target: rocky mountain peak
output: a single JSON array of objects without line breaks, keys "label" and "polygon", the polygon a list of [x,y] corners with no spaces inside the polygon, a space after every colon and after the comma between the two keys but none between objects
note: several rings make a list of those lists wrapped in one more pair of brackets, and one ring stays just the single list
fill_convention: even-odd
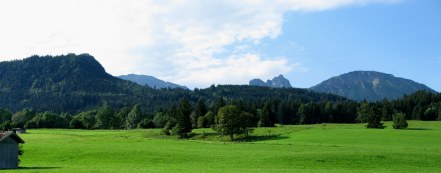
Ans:
[{"label": "rocky mountain peak", "polygon": [[289,80],[284,77],[284,76],[280,74],[279,76],[275,77],[271,80],[268,79],[267,82],[262,81],[264,80],[258,79],[254,79],[249,82],[249,85],[256,86],[260,86],[276,88],[292,88],[292,87]]}]

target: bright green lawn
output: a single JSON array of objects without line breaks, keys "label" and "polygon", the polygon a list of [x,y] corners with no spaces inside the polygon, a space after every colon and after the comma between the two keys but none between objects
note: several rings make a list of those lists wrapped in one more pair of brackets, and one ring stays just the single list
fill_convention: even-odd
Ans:
[{"label": "bright green lawn", "polygon": [[26,142],[24,146],[25,153],[22,159],[20,171],[25,172],[441,172],[441,122],[432,122],[410,121],[409,130],[393,130],[389,121],[387,129],[367,129],[361,124],[350,125],[344,124],[311,125],[303,126],[281,126],[274,128],[261,128],[255,130],[253,142],[227,142],[228,137],[222,138],[215,135],[211,129],[200,129],[194,130],[195,136],[190,140],[178,140],[173,137],[159,136],[159,130],[135,130],[131,131],[117,130],[28,130],[28,134],[20,135]]}]

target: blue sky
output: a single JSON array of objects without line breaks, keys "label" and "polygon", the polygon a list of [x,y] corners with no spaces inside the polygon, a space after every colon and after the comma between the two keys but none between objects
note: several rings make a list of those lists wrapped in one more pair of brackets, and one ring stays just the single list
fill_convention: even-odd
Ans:
[{"label": "blue sky", "polygon": [[441,0],[294,0],[277,1],[255,0],[224,0],[220,1],[192,0],[171,0],[167,1],[145,0],[42,0],[38,1],[26,0],[0,1],[0,48],[0,60],[21,59],[35,54],[42,55],[55,55],[71,53],[88,53],[94,56],[112,76],[132,73],[152,75],[165,80],[188,86],[202,88],[215,84],[247,84],[251,78],[269,79],[282,73],[296,87],[307,88],[331,77],[356,70],[374,70],[413,80],[427,85],[437,91],[441,90]]},{"label": "blue sky", "polygon": [[267,56],[289,56],[293,62],[299,62],[308,70],[304,72],[294,71],[289,73],[285,76],[290,79],[293,85],[299,87],[310,87],[330,77],[356,70],[373,70],[392,74],[396,76],[407,78],[423,83],[441,92],[441,66],[440,62],[441,56],[441,1],[434,0],[430,1],[413,0],[392,4],[378,4],[359,7],[348,7],[319,12],[293,12],[286,14],[283,29],[283,34],[274,40],[268,40],[268,45],[255,48],[264,50]]}]

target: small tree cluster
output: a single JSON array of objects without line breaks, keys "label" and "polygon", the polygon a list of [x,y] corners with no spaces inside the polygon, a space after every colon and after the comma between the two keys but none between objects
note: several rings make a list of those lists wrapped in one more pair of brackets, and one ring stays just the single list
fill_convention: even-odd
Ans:
[{"label": "small tree cluster", "polygon": [[200,121],[200,118],[205,116],[207,112],[207,108],[202,99],[199,99],[190,117],[191,117],[192,128],[198,128],[198,121]]},{"label": "small tree cluster", "polygon": [[169,111],[168,116],[169,120],[168,121],[163,129],[163,133],[167,135],[173,134],[174,135],[179,135],[181,139],[182,138],[187,138],[189,133],[192,131],[192,124],[191,119],[190,117],[192,112],[192,108],[188,99],[184,98],[182,99],[181,99],[178,107],[175,106]]}]

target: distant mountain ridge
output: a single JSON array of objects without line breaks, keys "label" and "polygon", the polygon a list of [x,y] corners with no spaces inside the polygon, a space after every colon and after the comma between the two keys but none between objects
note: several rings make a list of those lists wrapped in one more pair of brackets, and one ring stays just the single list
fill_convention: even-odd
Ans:
[{"label": "distant mountain ridge", "polygon": [[161,88],[173,88],[171,89],[177,88],[188,89],[187,87],[176,84],[169,82],[164,81],[152,76],[145,75],[129,74],[128,75],[124,75],[118,76],[117,77],[122,79],[131,81],[139,84],[144,86],[146,85],[152,88],[160,89]]},{"label": "distant mountain ridge", "polygon": [[381,100],[385,98],[390,99],[395,99],[403,97],[405,95],[410,94],[419,90],[425,90],[435,92],[434,90],[430,88],[425,85],[412,81],[412,80],[396,77],[390,74],[383,73],[374,71],[354,71],[337,76],[329,79],[317,85],[310,88],[310,90],[317,92],[328,93],[334,94],[346,97],[350,99],[360,101],[364,100],[371,101],[377,101]]},{"label": "distant mountain ridge", "polygon": [[271,80],[267,80],[267,82],[265,82],[260,79],[252,79],[250,82],[249,80],[249,85],[254,86],[261,86],[275,88],[292,88],[292,87],[289,80],[284,77],[283,75],[278,75],[280,76],[275,77]]}]

